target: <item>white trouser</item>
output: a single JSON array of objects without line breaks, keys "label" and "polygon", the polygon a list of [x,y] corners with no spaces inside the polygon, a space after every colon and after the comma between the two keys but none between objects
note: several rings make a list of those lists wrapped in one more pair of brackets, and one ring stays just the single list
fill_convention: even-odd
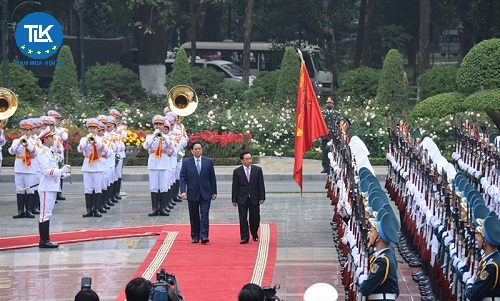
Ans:
[{"label": "white trouser", "polygon": [[115,168],[115,171],[117,178],[122,178],[123,159],[120,159],[118,163]]},{"label": "white trouser", "polygon": [[159,189],[161,193],[162,192],[167,192],[170,186],[171,185],[167,182],[168,176],[168,171],[166,170],[149,170],[149,180],[150,192],[158,192]]},{"label": "white trouser", "polygon": [[[16,192],[18,192],[22,189],[33,185],[39,183],[39,182],[38,178],[36,174],[16,173],[15,174],[15,178]],[[24,192],[28,194],[33,194],[35,190],[34,188],[31,188],[27,190]]]},{"label": "white trouser", "polygon": [[84,188],[85,193],[88,194],[86,193],[92,194],[93,192],[97,193],[101,193],[102,192],[103,172],[83,172]]},{"label": "white trouser", "polygon": [[39,222],[42,223],[46,221],[50,220],[54,206],[56,200],[57,192],[51,191],[39,191],[40,207]]}]

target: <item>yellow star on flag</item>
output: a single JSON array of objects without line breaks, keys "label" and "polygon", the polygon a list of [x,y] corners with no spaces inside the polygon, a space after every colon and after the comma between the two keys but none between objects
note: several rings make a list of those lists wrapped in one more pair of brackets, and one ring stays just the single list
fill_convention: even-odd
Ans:
[{"label": "yellow star on flag", "polygon": [[42,51],[37,51],[37,55],[38,53],[40,56],[41,52]]},{"label": "yellow star on flag", "polygon": [[28,54],[32,54],[33,52],[33,50],[29,49],[28,52]]},{"label": "yellow star on flag", "polygon": [[25,47],[27,46],[23,45],[22,44],[21,49],[25,49]]},{"label": "yellow star on flag", "polygon": [[45,50],[46,53],[49,53],[51,51],[49,50]]},{"label": "yellow star on flag", "polygon": [[52,49],[52,50],[56,50],[57,48],[57,46],[53,46]]}]

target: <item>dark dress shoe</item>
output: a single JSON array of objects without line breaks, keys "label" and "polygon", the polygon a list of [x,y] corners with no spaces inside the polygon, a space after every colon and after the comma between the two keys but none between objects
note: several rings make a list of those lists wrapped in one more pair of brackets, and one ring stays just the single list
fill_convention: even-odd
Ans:
[{"label": "dark dress shoe", "polygon": [[257,242],[258,240],[259,242],[259,237],[258,236],[254,236],[252,239],[252,240]]},{"label": "dark dress shoe", "polygon": [[240,242],[240,244],[247,244],[248,242],[248,240],[242,239]]},{"label": "dark dress shoe", "polygon": [[209,241],[209,239],[207,238],[201,238],[201,243],[204,244],[208,243]]},{"label": "dark dress shoe", "polygon": [[327,173],[327,170],[323,170],[319,173]]},{"label": "dark dress shoe", "polygon": [[67,199],[63,196],[62,195],[60,192],[58,192],[56,198],[56,200],[65,200]]},{"label": "dark dress shoe", "polygon": [[192,238],[192,243],[197,243],[201,240],[199,238]]}]

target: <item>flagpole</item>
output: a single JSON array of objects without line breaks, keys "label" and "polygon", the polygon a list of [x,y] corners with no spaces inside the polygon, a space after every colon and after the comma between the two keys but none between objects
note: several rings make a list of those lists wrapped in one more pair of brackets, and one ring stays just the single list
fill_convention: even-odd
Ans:
[{"label": "flagpole", "polygon": [[298,47],[297,51],[301,61],[304,61],[303,56],[303,55],[300,49]]}]

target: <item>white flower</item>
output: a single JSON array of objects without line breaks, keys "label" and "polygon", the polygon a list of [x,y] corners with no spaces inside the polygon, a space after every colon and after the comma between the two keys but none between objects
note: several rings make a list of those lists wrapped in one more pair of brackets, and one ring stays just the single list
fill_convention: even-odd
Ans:
[{"label": "white flower", "polygon": [[213,96],[213,99],[217,99],[218,97],[217,93],[216,95],[215,93]]},{"label": "white flower", "polygon": [[[370,122],[366,122],[366,125],[369,126],[370,126]],[[371,134],[370,133],[370,135],[371,135]]]},{"label": "white flower", "polygon": [[221,128],[222,130],[226,130],[228,128],[226,126],[222,126]]}]

